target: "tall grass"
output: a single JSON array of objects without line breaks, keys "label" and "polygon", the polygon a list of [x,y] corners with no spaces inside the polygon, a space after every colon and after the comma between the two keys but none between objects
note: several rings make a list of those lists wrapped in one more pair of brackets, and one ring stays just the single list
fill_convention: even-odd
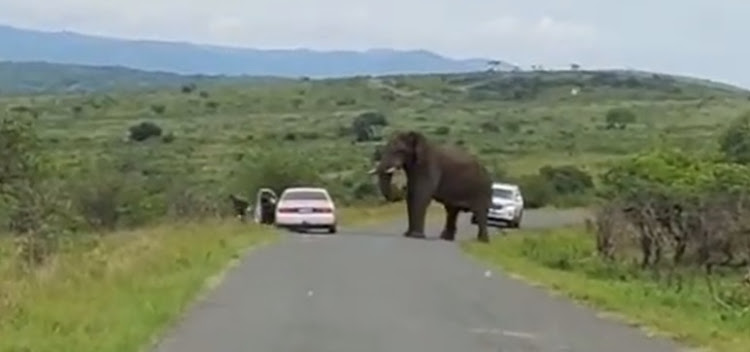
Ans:
[{"label": "tall grass", "polygon": [[252,225],[215,221],[197,224],[168,225],[77,240],[68,250],[54,256],[42,267],[29,272],[18,267],[8,240],[0,244],[0,312],[0,351],[71,352],[136,351],[176,318],[197,295],[210,277],[220,272],[231,259],[238,258],[249,248],[272,239],[272,232]]}]

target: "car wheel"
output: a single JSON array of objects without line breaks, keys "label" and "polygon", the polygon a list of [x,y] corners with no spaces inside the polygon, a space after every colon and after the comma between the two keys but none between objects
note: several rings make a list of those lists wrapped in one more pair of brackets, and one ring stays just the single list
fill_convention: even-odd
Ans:
[{"label": "car wheel", "polygon": [[330,227],[329,226],[328,233],[333,234],[337,232],[337,227],[338,226],[334,225]]},{"label": "car wheel", "polygon": [[522,214],[519,214],[518,218],[514,219],[515,220],[511,223],[511,227],[516,229],[520,228],[520,224],[522,220]]}]

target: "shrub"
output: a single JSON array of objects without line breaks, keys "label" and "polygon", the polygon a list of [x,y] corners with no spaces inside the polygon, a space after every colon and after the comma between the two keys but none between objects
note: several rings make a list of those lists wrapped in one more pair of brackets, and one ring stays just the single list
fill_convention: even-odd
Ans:
[{"label": "shrub", "polygon": [[141,203],[146,197],[143,176],[133,172],[125,173],[120,172],[110,165],[98,163],[93,167],[82,170],[71,188],[71,196],[76,209],[86,223],[94,230],[114,230],[120,225],[124,223],[139,225],[146,222],[142,219],[137,219]]},{"label": "shrub", "polygon": [[388,125],[387,119],[382,113],[376,112],[366,112],[359,115],[352,120],[351,130],[355,136],[355,141],[359,142],[379,140],[383,137],[377,133],[376,127],[383,127]]},{"label": "shrub", "polygon": [[434,132],[437,135],[448,135],[450,132],[450,128],[447,126],[440,126],[436,128]]},{"label": "shrub", "polygon": [[159,115],[164,114],[164,113],[166,110],[166,106],[162,104],[153,104],[152,106],[151,104],[151,109],[155,114]]},{"label": "shrub", "polygon": [[162,129],[156,123],[146,121],[130,127],[129,132],[129,136],[131,140],[136,141],[144,141],[152,137],[158,137],[162,135]]},{"label": "shrub", "polygon": [[607,112],[605,117],[606,127],[609,129],[615,128],[624,129],[628,124],[632,124],[636,121],[636,117],[634,113],[630,110],[625,108],[612,108]]},{"label": "shrub", "polygon": [[27,264],[39,264],[56,248],[57,240],[64,227],[66,219],[66,205],[60,202],[56,188],[58,184],[47,179],[50,173],[49,163],[41,147],[35,126],[36,116],[25,116],[0,116],[0,209],[3,225],[17,236],[20,254]]},{"label": "shrub", "polygon": [[531,209],[540,208],[548,205],[555,195],[554,189],[550,183],[542,176],[538,174],[534,174],[530,175],[526,175],[519,178],[518,183],[523,194],[525,207]]},{"label": "shrub", "polygon": [[664,255],[671,255],[671,265],[696,265],[709,270],[717,266],[742,266],[750,257],[750,223],[746,220],[750,214],[750,204],[747,192],[750,187],[750,168],[745,166],[708,162],[674,151],[656,151],[636,156],[613,167],[603,176],[604,194],[609,201],[597,213],[597,240],[601,254],[610,258],[632,252],[632,246],[639,249],[642,267],[656,267],[662,264]]},{"label": "shrub", "polygon": [[569,165],[565,166],[545,166],[540,168],[539,172],[551,185],[557,194],[565,195],[576,194],[582,194],[594,187],[592,176],[575,166]]},{"label": "shrub", "polygon": [[720,137],[719,142],[721,151],[727,161],[744,164],[750,164],[750,112],[747,112],[735,119]]}]

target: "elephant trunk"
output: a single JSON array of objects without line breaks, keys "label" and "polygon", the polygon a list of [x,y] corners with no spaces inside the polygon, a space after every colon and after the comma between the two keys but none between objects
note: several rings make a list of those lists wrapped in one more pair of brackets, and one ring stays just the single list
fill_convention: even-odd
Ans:
[{"label": "elephant trunk", "polygon": [[392,189],[392,179],[393,173],[382,172],[378,174],[378,182],[381,193],[387,201],[393,201],[394,199]]}]

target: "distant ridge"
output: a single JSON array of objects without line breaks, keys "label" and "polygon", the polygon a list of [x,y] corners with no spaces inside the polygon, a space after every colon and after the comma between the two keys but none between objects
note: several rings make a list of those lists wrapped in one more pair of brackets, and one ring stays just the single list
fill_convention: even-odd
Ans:
[{"label": "distant ridge", "polygon": [[[25,62],[43,62],[98,66],[118,66],[149,71],[158,71],[183,74],[272,76],[285,77],[297,77],[304,76],[316,78],[362,75],[380,75],[422,73],[452,73],[486,70],[489,59],[480,58],[459,60],[448,58],[426,50],[413,50],[373,49],[361,52],[355,51],[320,51],[305,49],[267,50],[161,41],[119,39],[88,35],[67,31],[53,32],[23,29],[0,24],[0,61]],[[512,70],[516,66],[500,61],[499,70]]]}]

